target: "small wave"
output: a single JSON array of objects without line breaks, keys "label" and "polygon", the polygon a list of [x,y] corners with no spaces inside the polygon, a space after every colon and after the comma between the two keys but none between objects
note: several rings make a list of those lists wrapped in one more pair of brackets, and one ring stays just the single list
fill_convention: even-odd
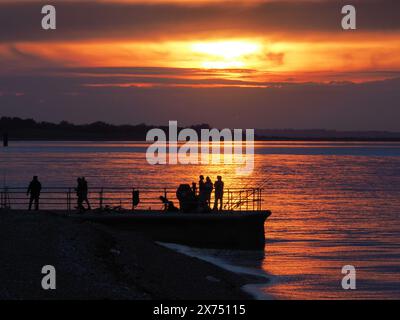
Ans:
[{"label": "small wave", "polygon": [[249,294],[258,300],[269,300],[274,298],[264,292],[265,287],[272,285],[275,281],[274,276],[268,274],[262,270],[260,270],[253,268],[234,265],[218,257],[212,256],[211,253],[206,251],[206,249],[200,249],[182,245],[171,243],[159,242],[155,242],[158,244],[169,249],[188,256],[202,260],[217,266],[225,270],[238,274],[254,276],[262,278],[266,280],[266,283],[256,284],[247,284],[242,287],[243,291]]}]

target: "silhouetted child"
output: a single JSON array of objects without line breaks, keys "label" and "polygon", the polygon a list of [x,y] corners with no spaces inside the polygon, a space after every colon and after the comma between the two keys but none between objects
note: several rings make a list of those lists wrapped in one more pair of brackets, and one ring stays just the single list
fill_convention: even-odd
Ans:
[{"label": "silhouetted child", "polygon": [[162,196],[159,197],[159,198],[165,206],[165,211],[170,212],[177,212],[180,210],[176,207],[175,207],[173,202],[168,200],[168,199]]}]

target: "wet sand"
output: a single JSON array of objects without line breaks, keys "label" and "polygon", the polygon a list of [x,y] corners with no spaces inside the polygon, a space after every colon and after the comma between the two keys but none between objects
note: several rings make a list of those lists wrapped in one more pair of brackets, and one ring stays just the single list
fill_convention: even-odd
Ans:
[{"label": "wet sand", "polygon": [[[244,284],[258,282],[258,278],[237,275],[195,258],[185,256],[156,244],[139,233],[129,232],[112,229],[106,226],[90,222],[83,222],[48,211],[33,212],[0,210],[0,244],[1,260],[0,267],[0,299],[130,299],[139,300],[162,299],[216,299],[220,300],[239,299],[252,299],[241,288]],[[56,290],[43,290],[41,286],[42,277],[41,270],[44,265],[53,265],[56,269]]]}]

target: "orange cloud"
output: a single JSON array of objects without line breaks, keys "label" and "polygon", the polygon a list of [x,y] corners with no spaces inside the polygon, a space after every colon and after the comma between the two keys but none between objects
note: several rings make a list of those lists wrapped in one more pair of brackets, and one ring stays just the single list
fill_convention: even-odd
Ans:
[{"label": "orange cloud", "polygon": [[[65,68],[88,67],[92,68],[129,67],[183,68],[187,70],[208,70],[207,79],[237,80],[257,85],[263,85],[270,82],[345,81],[360,82],[381,79],[400,69],[400,20],[391,18],[400,5],[388,0],[379,1],[370,0],[357,3],[359,29],[353,32],[346,32],[340,29],[340,13],[338,4],[334,1],[251,1],[251,5],[245,1],[189,1],[159,0],[147,2],[133,0],[121,1],[95,1],[90,2],[64,1],[57,5],[58,29],[54,32],[44,32],[38,28],[37,13],[38,1],[18,3],[0,0],[0,74],[21,73],[60,67]],[[195,71],[179,76],[188,79],[198,79],[199,73]],[[14,18],[20,13],[27,19],[19,20]]]}]

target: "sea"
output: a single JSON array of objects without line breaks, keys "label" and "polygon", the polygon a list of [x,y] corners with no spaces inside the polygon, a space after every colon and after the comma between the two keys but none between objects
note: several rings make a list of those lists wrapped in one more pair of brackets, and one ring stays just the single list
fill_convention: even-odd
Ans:
[{"label": "sea", "polygon": [[[233,272],[256,275],[266,280],[256,284],[250,283],[242,288],[258,299],[400,299],[400,142],[338,142],[304,141],[267,141],[255,143],[254,168],[251,172],[238,174],[238,163],[202,164],[180,164],[150,165],[146,159],[146,152],[149,146],[146,142],[38,141],[11,141],[9,147],[1,149],[0,160],[1,188],[20,188],[24,192],[33,175],[37,175],[44,188],[74,188],[77,177],[85,176],[90,187],[138,189],[145,193],[147,189],[176,189],[179,184],[197,182],[199,175],[209,176],[214,181],[217,175],[221,175],[226,188],[263,188],[262,209],[272,210],[272,214],[265,224],[266,243],[264,251],[217,250],[195,248],[176,244],[161,244],[176,251],[208,261]],[[344,286],[345,266],[354,266],[355,287],[349,289]],[[162,205],[154,201],[151,209],[161,209]]]}]

